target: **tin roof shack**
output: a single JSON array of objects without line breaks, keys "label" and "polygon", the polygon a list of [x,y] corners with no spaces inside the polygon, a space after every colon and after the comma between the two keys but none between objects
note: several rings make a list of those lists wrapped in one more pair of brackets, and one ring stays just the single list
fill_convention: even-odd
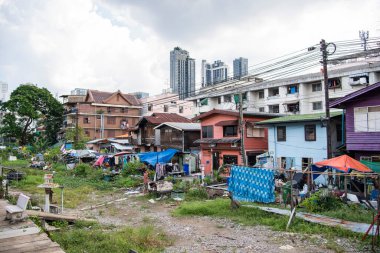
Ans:
[{"label": "tin roof shack", "polygon": [[136,151],[138,152],[161,151],[160,147],[156,145],[156,141],[160,142],[159,141],[160,135],[160,131],[153,129],[157,126],[163,123],[168,122],[191,123],[190,119],[183,117],[175,113],[154,113],[150,116],[143,116],[136,125],[136,127],[134,139],[132,139],[132,144],[136,145]]},{"label": "tin roof shack", "polygon": [[[268,127],[268,137],[270,160],[267,164],[267,167],[279,169],[279,168],[290,169],[290,168],[303,169],[310,165],[314,162],[323,160],[327,158],[327,142],[325,122],[325,113],[292,115],[266,120],[255,124]],[[342,125],[341,124],[342,112],[330,112],[331,123],[332,151],[336,152],[340,143]]]},{"label": "tin roof shack", "polygon": [[[241,164],[242,162],[239,125],[239,112],[231,110],[221,110],[215,109],[196,117],[192,120],[198,120],[201,124],[201,138],[195,141],[195,143],[199,143],[201,148],[201,164],[204,166],[206,174],[211,174],[213,170],[217,170],[222,164]],[[267,129],[256,127],[255,123],[270,118],[277,117],[279,114],[263,113],[243,112],[243,117],[245,133],[244,140],[248,163],[250,165],[254,165],[256,162],[256,156],[267,151],[268,147],[267,134]]]},{"label": "tin roof shack", "polygon": [[158,146],[162,149],[174,148],[183,152],[189,152],[195,149],[199,149],[199,143],[194,143],[194,141],[200,138],[201,127],[201,123],[188,123],[170,122],[166,122],[161,124],[153,129],[160,131],[160,136],[159,140],[156,140],[156,146]]},{"label": "tin roof shack", "polygon": [[379,82],[347,95],[330,103],[330,107],[344,109],[345,113],[346,148],[350,155],[354,156],[358,160],[365,163],[368,162],[373,162],[375,163],[380,162],[380,82]]}]

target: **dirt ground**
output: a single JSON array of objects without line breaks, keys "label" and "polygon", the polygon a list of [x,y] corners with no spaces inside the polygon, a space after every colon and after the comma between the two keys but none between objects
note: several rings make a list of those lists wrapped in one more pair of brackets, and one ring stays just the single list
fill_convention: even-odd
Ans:
[{"label": "dirt ground", "polygon": [[[273,231],[267,227],[261,226],[242,226],[227,219],[223,219],[206,217],[185,217],[179,218],[171,216],[171,212],[177,205],[163,201],[156,201],[156,203],[151,203],[146,199],[140,198],[133,196],[128,196],[125,200],[89,210],[80,211],[81,208],[90,206],[85,204],[76,209],[70,211],[78,213],[82,216],[95,218],[101,223],[106,224],[136,226],[145,225],[149,224],[161,229],[173,239],[173,243],[170,247],[166,248],[165,252],[262,252],[270,253],[279,252],[341,252],[358,252],[352,244],[346,239],[331,239],[316,235],[304,235],[292,233]],[[100,203],[114,199],[126,198],[125,194],[120,194],[106,197],[106,199],[93,196],[91,203]]]}]

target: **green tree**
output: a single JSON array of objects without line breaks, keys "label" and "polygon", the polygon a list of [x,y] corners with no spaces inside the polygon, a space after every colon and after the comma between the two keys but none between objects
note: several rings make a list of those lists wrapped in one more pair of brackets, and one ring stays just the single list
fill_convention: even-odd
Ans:
[{"label": "green tree", "polygon": [[[84,131],[83,128],[82,128],[78,126],[78,131],[76,131],[76,128],[68,129],[66,130],[65,137],[66,141],[71,141],[74,143],[73,148],[76,149],[85,149],[85,146],[86,142],[90,140],[90,138],[86,136]],[[75,142],[75,137],[78,132],[78,140],[76,144]]]},{"label": "green tree", "polygon": [[5,113],[3,121],[3,126],[0,130],[1,133],[8,137],[15,137],[18,141],[20,145],[25,145],[32,142],[34,133],[35,133],[37,127],[43,127],[45,130],[41,137],[45,138],[48,143],[52,144],[56,142],[57,133],[62,125],[64,108],[61,103],[58,102],[46,88],[40,88],[30,84],[26,84],[20,86],[12,92],[8,101],[2,104],[2,109]]}]

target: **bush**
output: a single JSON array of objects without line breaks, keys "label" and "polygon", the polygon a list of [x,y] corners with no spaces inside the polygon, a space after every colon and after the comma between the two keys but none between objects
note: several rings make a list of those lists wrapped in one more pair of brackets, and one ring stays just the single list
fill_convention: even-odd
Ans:
[{"label": "bush", "polygon": [[200,188],[195,188],[191,189],[187,192],[185,196],[185,200],[190,201],[199,200],[203,200],[208,198],[208,196],[207,191],[202,187],[198,187]]},{"label": "bush", "polygon": [[325,195],[320,191],[318,191],[310,196],[310,197],[304,200],[300,205],[300,206],[305,208],[310,212],[320,212],[334,210],[338,209],[342,207],[343,203],[340,199],[334,196],[330,195]]},{"label": "bush", "polygon": [[131,161],[133,162],[128,162],[125,169],[124,168],[122,172],[123,176],[127,176],[131,175],[142,174],[142,172],[145,168],[146,170],[146,165],[143,163],[139,161]]},{"label": "bush", "polygon": [[82,164],[77,165],[74,169],[73,172],[75,176],[80,177],[86,178],[88,176],[93,173],[94,169],[90,165],[82,163]]}]

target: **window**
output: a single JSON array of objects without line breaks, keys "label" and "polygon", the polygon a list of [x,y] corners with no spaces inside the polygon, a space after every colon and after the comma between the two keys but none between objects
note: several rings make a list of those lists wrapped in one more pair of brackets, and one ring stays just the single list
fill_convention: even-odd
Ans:
[{"label": "window", "polygon": [[248,124],[246,130],[247,128],[247,137],[265,137],[265,132],[264,128],[259,128],[252,126],[254,125]]},{"label": "window", "polygon": [[320,83],[313,83],[312,86],[312,92],[315,92],[322,91],[322,84]]},{"label": "window", "polygon": [[269,112],[272,113],[279,113],[279,105],[278,104],[276,105],[269,105]]},{"label": "window", "polygon": [[169,108],[169,106],[168,105],[164,105],[164,112],[168,112]]},{"label": "window", "polygon": [[183,113],[183,108],[184,110],[183,106],[179,106],[179,113]]},{"label": "window", "polygon": [[299,103],[296,103],[292,104],[287,104],[287,110],[288,112],[292,112],[294,113],[299,112]]},{"label": "window", "polygon": [[90,132],[87,130],[85,130],[85,134],[88,138],[90,136]]},{"label": "window", "polygon": [[218,104],[221,104],[221,101],[222,97],[218,97],[217,100]]},{"label": "window", "polygon": [[116,118],[114,117],[107,117],[107,124],[115,125],[114,124],[116,123]]},{"label": "window", "polygon": [[224,155],[223,158],[223,164],[238,164],[238,156],[234,155]]},{"label": "window", "polygon": [[269,96],[278,96],[279,94],[279,89],[277,86],[276,88],[272,88],[268,90],[269,92]]},{"label": "window", "polygon": [[148,111],[152,111],[153,109],[153,105],[152,104],[148,104]]},{"label": "window", "polygon": [[264,99],[264,91],[262,90],[263,91],[258,91],[258,95],[259,99]]},{"label": "window", "polygon": [[331,89],[336,88],[340,88],[341,86],[341,82],[339,78],[331,78],[333,79],[329,79],[328,82],[328,87]]},{"label": "window", "polygon": [[88,117],[84,117],[83,120],[83,124],[89,124],[90,122],[90,121]]},{"label": "window", "polygon": [[107,112],[110,113],[112,112],[112,108],[111,107],[107,107]]},{"label": "window", "polygon": [[287,87],[287,94],[294,94],[298,93],[298,85],[291,85]]},{"label": "window", "polygon": [[360,73],[362,74],[358,74],[351,76],[350,76],[349,80],[349,84],[352,86],[367,84],[369,83],[369,78],[368,73]]},{"label": "window", "polygon": [[120,112],[123,113],[128,113],[128,108],[126,108],[122,107],[124,108],[120,108]]},{"label": "window", "polygon": [[129,119],[124,119],[120,121],[120,128],[123,129],[127,129],[129,127],[128,120]]},{"label": "window", "polygon": [[224,95],[223,99],[224,97],[224,102],[227,103],[227,102],[231,102],[231,95]]},{"label": "window", "polygon": [[336,124],[336,141],[338,142],[342,142],[342,136],[343,132],[342,128],[342,124]]},{"label": "window", "polygon": [[242,98],[243,102],[245,100],[247,100],[247,92],[243,92],[245,93],[242,93]]},{"label": "window", "polygon": [[223,136],[226,137],[237,136],[237,127],[236,125],[234,126],[224,126],[223,129]]},{"label": "window", "polygon": [[311,164],[312,166],[313,160],[312,158],[311,158],[302,158],[302,170],[303,170],[307,169]]},{"label": "window", "polygon": [[316,125],[305,125],[305,141],[316,141]]},{"label": "window", "polygon": [[259,112],[265,112],[265,108],[263,107],[259,107]]},{"label": "window", "polygon": [[358,107],[354,108],[354,126],[355,132],[380,132],[380,106],[372,106],[370,107]]},{"label": "window", "polygon": [[213,126],[202,126],[202,138],[213,138]]},{"label": "window", "polygon": [[277,126],[277,141],[286,141],[286,126]]},{"label": "window", "polygon": [[322,108],[322,102],[320,101],[316,102],[313,102],[312,104],[313,110],[321,110]]}]

